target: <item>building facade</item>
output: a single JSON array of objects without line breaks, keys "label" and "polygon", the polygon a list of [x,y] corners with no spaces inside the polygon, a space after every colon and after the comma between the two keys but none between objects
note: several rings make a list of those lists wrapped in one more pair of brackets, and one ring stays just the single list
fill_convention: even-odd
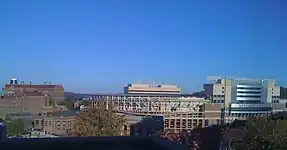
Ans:
[{"label": "building facade", "polygon": [[43,95],[47,95],[51,96],[56,103],[58,103],[64,101],[65,98],[64,93],[64,88],[62,85],[58,84],[51,84],[50,82],[46,82],[43,84],[32,84],[32,82],[30,82],[27,84],[22,81],[20,82],[19,83],[17,79],[11,79],[11,80],[9,84],[5,84],[4,86],[5,87],[1,89],[7,93],[12,93],[17,91],[24,92],[34,92],[36,91],[42,93]]},{"label": "building facade", "polygon": [[[100,96],[94,101],[102,100],[110,104],[114,110],[119,113],[125,114],[129,116],[128,118],[133,118],[131,122],[135,122],[132,124],[128,124],[132,134],[137,134],[144,135],[148,133],[154,133],[154,129],[161,129],[166,131],[170,131],[179,132],[185,130],[191,130],[198,127],[210,126],[211,125],[221,124],[221,104],[213,104],[203,98],[189,97],[180,97],[164,96],[162,95],[158,96],[136,95],[138,96],[128,95],[109,95],[111,96],[106,95],[104,96]],[[157,125],[151,125],[156,123]],[[150,128],[152,126],[155,128]]]},{"label": "building facade", "polygon": [[129,84],[125,87],[124,88],[124,93],[127,94],[141,94],[154,95],[158,94],[173,95],[180,95],[181,93],[181,89],[175,85],[169,85],[151,84]]},{"label": "building facade", "polygon": [[68,135],[71,130],[73,126],[75,117],[78,113],[79,112],[73,111],[65,111],[61,112],[55,112],[47,113],[41,116],[38,116],[34,118],[34,129],[37,130],[42,131],[46,134],[49,134],[61,136],[68,136]]},{"label": "building facade", "polygon": [[208,84],[204,84],[204,88],[206,93],[213,104],[214,103],[221,104],[222,110],[223,115],[222,116],[223,120],[228,122],[235,119],[245,118],[249,116],[266,115],[273,113],[273,108],[278,109],[282,109],[279,105],[280,93],[280,87],[275,85],[275,80],[269,80],[263,79],[265,80],[251,79],[240,78],[224,77],[215,77],[211,79],[212,83]]},{"label": "building facade", "polygon": [[36,92],[30,92],[24,91],[26,92],[16,91],[15,91],[13,92],[6,93],[1,95],[0,100],[0,117],[4,117],[6,114],[15,113],[19,113],[17,114],[23,113],[27,113],[27,112],[35,114],[36,114],[59,111],[64,111],[68,109],[64,106],[52,105],[53,103],[50,98],[49,96],[43,94],[43,93],[35,91]]}]

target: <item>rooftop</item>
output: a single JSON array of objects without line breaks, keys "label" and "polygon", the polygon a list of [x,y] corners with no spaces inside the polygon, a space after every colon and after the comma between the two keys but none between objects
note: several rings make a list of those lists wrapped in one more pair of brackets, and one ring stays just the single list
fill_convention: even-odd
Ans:
[{"label": "rooftop", "polygon": [[142,93],[136,94],[132,94],[116,93],[99,93],[97,94],[93,94],[93,96],[149,96],[153,97],[151,96],[166,97],[179,97],[183,96],[185,97],[192,96],[192,94],[158,94],[148,93],[146,94]]},{"label": "rooftop", "polygon": [[80,112],[76,111],[59,111],[57,112],[50,112],[46,113],[46,116],[57,117],[64,117],[75,116]]},{"label": "rooftop", "polygon": [[47,85],[49,84],[45,85],[46,84],[41,85],[29,84],[5,84],[5,88],[12,88],[10,87],[19,88],[48,88],[46,89],[53,88],[63,88],[63,86],[61,85]]}]

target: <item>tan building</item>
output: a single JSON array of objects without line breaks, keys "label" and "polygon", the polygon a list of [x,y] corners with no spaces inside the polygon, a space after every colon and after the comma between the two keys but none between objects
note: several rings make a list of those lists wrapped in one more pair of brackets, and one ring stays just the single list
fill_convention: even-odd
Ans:
[{"label": "tan building", "polygon": [[67,136],[68,134],[71,130],[73,126],[74,122],[74,118],[77,114],[79,112],[73,111],[64,111],[62,112],[56,112],[48,113],[43,116],[39,116],[35,117],[34,122],[34,129],[36,130],[40,130],[46,133],[46,134],[50,134],[62,136]]},{"label": "tan building", "polygon": [[129,84],[125,87],[124,88],[124,93],[127,94],[155,94],[172,95],[180,95],[182,90],[175,85],[168,85],[152,84],[153,85],[147,84]]},{"label": "tan building", "polygon": [[210,104],[207,103],[203,104],[201,109],[197,112],[192,112],[178,113],[166,115],[164,118],[164,130],[174,131],[172,132],[178,133],[184,130],[191,130],[195,128],[203,127],[213,125],[220,125],[221,123],[221,105],[219,104]]}]

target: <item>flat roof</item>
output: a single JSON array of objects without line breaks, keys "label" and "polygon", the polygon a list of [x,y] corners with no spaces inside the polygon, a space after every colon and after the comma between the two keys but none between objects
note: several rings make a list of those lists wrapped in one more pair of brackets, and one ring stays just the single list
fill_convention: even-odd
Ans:
[{"label": "flat roof", "polygon": [[187,96],[191,97],[193,95],[191,94],[159,94],[143,93],[128,94],[122,93],[100,93],[96,94],[92,94],[92,96],[145,96],[158,97],[156,96],[161,97],[180,97],[184,96],[187,97]]},{"label": "flat roof", "polygon": [[80,112],[78,111],[60,111],[56,112],[50,112],[46,113],[45,117],[46,116],[49,117],[59,117],[63,116],[64,117],[75,116]]}]

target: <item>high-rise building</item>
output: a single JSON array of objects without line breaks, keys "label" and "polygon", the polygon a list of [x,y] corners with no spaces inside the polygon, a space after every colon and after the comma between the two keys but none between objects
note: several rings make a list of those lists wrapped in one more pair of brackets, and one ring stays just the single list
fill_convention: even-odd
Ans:
[{"label": "high-rise building", "polygon": [[222,116],[223,120],[227,121],[235,119],[245,118],[248,116],[266,115],[272,113],[273,108],[273,104],[278,104],[280,95],[280,87],[275,85],[275,80],[271,80],[265,79],[262,80],[256,79],[236,78],[228,77],[208,77],[212,82],[209,84],[204,84],[204,88],[206,93],[209,97],[212,103],[220,103],[222,106]]}]

